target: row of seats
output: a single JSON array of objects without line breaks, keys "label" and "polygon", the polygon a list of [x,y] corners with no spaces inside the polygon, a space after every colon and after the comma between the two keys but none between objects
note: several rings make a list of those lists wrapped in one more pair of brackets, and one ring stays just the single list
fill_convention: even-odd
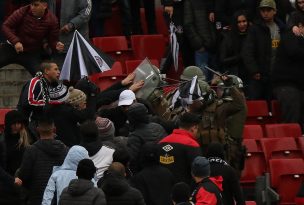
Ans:
[{"label": "row of seats", "polygon": [[281,122],[281,112],[279,104],[277,100],[272,100],[269,104],[267,101],[263,100],[248,100],[246,102],[248,110],[246,124],[265,124],[270,123]]},{"label": "row of seats", "polygon": [[280,204],[295,204],[294,200],[297,192],[304,178],[304,160],[303,162],[304,154],[303,150],[304,142],[304,138],[302,137],[295,138],[291,137],[286,137],[282,138],[273,138],[251,139],[244,139],[243,142],[247,149],[245,164],[245,167],[242,173],[241,180],[242,186],[246,188],[250,187],[254,187],[257,177],[262,176],[266,173],[270,173],[270,179],[271,187],[275,189],[280,196]]}]

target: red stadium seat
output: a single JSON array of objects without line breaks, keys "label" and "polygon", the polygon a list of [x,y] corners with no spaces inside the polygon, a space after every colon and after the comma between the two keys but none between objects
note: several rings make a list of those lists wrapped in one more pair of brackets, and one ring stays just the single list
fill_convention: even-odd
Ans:
[{"label": "red stadium seat", "polygon": [[242,170],[241,183],[245,186],[254,186],[255,180],[256,182],[256,177],[261,176],[265,173],[266,169],[266,164],[262,150],[259,147],[257,143],[254,139],[244,139],[243,141],[244,147],[245,145],[247,149],[247,153],[245,163],[245,167],[243,171]]},{"label": "red stadium seat", "polygon": [[277,100],[272,100],[271,103],[271,110],[272,114],[273,122],[277,123],[281,122],[282,118],[281,120],[281,111],[279,103]]},{"label": "red stadium seat", "polygon": [[269,111],[268,106],[266,101],[262,100],[251,100],[246,102],[248,110],[247,115],[246,124],[266,124],[267,120],[269,117]]},{"label": "red stadium seat", "polygon": [[3,132],[4,130],[5,116],[7,113],[8,112],[12,110],[13,109],[4,108],[0,108],[0,132]]},{"label": "red stadium seat", "polygon": [[246,125],[244,126],[243,135],[243,139],[259,139],[263,138],[263,131],[261,126],[259,125]]},{"label": "red stadium seat", "polygon": [[[132,73],[142,61],[143,60],[128,60],[126,61],[125,62],[125,63],[127,74]],[[159,68],[159,61],[154,59],[151,59],[150,61],[152,65],[154,65]]]},{"label": "red stadium seat", "polygon": [[[120,61],[123,66],[125,61],[133,58],[133,54],[132,50],[128,48],[128,45],[127,40],[125,36],[113,36],[111,37],[97,37],[92,39],[93,44],[102,51],[108,54],[112,57],[117,61]],[[127,73],[124,71],[123,69],[123,73]]]},{"label": "red stadium seat", "polygon": [[300,125],[296,123],[287,123],[283,124],[266,124],[265,127],[266,133],[266,137],[273,138],[292,137],[301,137],[302,135],[302,133]]},{"label": "red stadium seat", "polygon": [[122,67],[120,62],[115,62],[111,70],[96,74],[91,76],[90,79],[102,90],[104,90],[109,87],[115,83],[120,81],[124,79],[126,76],[122,71]]},{"label": "red stadium seat", "polygon": [[150,59],[157,59],[159,62],[164,55],[165,51],[165,40],[163,36],[164,35],[135,35],[131,36],[131,43],[135,59],[144,59],[147,57]]},{"label": "red stadium seat", "polygon": [[301,151],[302,149],[303,159],[304,157],[304,137],[298,137],[300,138],[296,138],[298,145],[300,149]]},{"label": "red stadium seat", "polygon": [[298,146],[296,141],[295,138],[292,138],[287,137],[283,138],[264,138],[260,140],[261,145],[263,150],[266,162],[269,162],[270,159],[285,158],[301,158],[302,156],[302,152]]},{"label": "red stadium seat", "polygon": [[298,191],[304,179],[304,163],[303,159],[273,159],[269,161],[270,167],[271,182],[271,186],[275,189],[280,196],[280,205],[291,205],[295,204],[295,200],[296,194]]}]

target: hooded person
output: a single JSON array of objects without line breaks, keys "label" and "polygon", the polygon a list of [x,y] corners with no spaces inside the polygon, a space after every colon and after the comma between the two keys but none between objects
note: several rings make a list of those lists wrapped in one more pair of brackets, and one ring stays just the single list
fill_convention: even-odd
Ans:
[{"label": "hooded person", "polygon": [[69,184],[62,192],[61,197],[60,195],[59,205],[69,205],[73,204],[90,205],[106,205],[105,195],[102,190],[95,187],[92,181],[96,172],[96,168],[92,160],[88,159],[82,159],[78,164],[76,172],[77,179],[73,179]]},{"label": "hooded person", "polygon": [[175,182],[175,179],[172,173],[166,168],[160,165],[158,159],[158,148],[157,144],[152,143],[148,143],[144,144],[141,151],[140,156],[140,161],[143,166],[142,170],[132,177],[130,181],[132,186],[136,188],[142,193],[144,198],[147,205],[159,205],[170,204],[171,202],[170,196],[168,194],[171,190]]},{"label": "hooded person", "polygon": [[88,150],[89,157],[94,163],[95,167],[97,168],[96,175],[96,181],[98,181],[103,175],[105,170],[107,170],[110,165],[113,161],[113,154],[115,151],[115,149],[109,146],[104,145],[102,141],[100,139],[99,141],[98,132],[98,128],[95,122],[93,121],[87,121],[80,126],[80,131],[82,138],[82,140],[81,145],[86,148],[87,152]]},{"label": "hooded person", "polygon": [[190,203],[191,190],[189,185],[184,182],[181,182],[177,183],[173,186],[171,194],[171,197],[174,205],[192,205],[191,201]]},{"label": "hooded person", "polygon": [[129,123],[130,131],[127,144],[128,149],[131,156],[131,160],[130,167],[133,172],[139,171],[139,154],[142,148],[145,143],[150,142],[157,144],[160,140],[166,136],[167,134],[162,126],[156,123],[150,122],[147,108],[143,104],[139,103],[133,103],[128,109],[127,114]]},{"label": "hooded person", "polygon": [[108,205],[145,205],[145,202],[143,197],[140,191],[130,186],[125,178],[126,174],[126,171],[124,165],[118,162],[113,162],[110,166],[107,172],[107,174],[105,174],[104,179],[101,185],[101,188],[104,192],[106,196],[107,204]]},{"label": "hooded person", "polygon": [[71,180],[77,178],[76,173],[77,167],[79,162],[83,159],[87,159],[89,158],[88,151],[83,147],[79,146],[75,146],[71,147],[63,163],[60,167],[54,167],[54,171],[49,180],[43,195],[42,205],[51,205],[52,203],[53,198],[56,196],[58,198],[54,199],[58,204],[59,200],[59,199],[63,189],[68,186]]},{"label": "hooded person", "polygon": [[49,105],[47,108],[47,112],[49,116],[53,118],[56,126],[56,131],[57,135],[56,139],[61,140],[65,144],[70,147],[74,145],[78,145],[80,142],[81,135],[80,137],[79,125],[87,120],[94,118],[95,111],[95,107],[96,107],[94,103],[89,103],[87,107],[86,101],[87,97],[86,97],[85,93],[80,90],[70,87],[68,90],[67,99],[66,97],[65,103],[57,105]]},{"label": "hooded person", "polygon": [[225,160],[224,155],[225,157],[224,145],[223,145],[219,143],[210,143],[208,147],[207,156],[208,160],[210,164],[210,176],[213,177],[218,176],[222,176],[223,180],[223,190],[222,194],[223,200],[223,204],[228,205],[244,205],[245,203],[244,197],[241,188],[239,179],[237,175],[236,174],[235,169],[228,164]]},{"label": "hooded person", "polygon": [[2,147],[0,155],[1,155],[1,161],[3,158],[3,163],[6,171],[11,175],[14,176],[21,163],[24,151],[31,144],[35,141],[33,137],[30,134],[28,130],[28,123],[24,116],[22,112],[15,110],[11,110],[5,115],[4,124],[5,128],[4,129],[4,134],[0,138],[0,147]]},{"label": "hooded person", "polygon": [[194,179],[196,183],[196,187],[192,194],[191,199],[192,202],[197,205],[201,204],[214,205],[219,205],[223,204],[221,193],[222,191],[222,178],[221,176],[215,177],[210,177],[210,164],[207,158],[199,156],[193,160],[191,167],[191,172]]}]

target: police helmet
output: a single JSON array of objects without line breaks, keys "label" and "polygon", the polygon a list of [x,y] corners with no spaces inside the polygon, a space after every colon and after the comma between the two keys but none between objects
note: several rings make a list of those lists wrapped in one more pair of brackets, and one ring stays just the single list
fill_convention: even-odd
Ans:
[{"label": "police helmet", "polygon": [[206,79],[206,77],[203,72],[199,67],[195,66],[190,66],[186,67],[180,77],[180,80],[192,80],[193,77],[196,76],[198,77],[198,80],[201,80],[205,81]]}]

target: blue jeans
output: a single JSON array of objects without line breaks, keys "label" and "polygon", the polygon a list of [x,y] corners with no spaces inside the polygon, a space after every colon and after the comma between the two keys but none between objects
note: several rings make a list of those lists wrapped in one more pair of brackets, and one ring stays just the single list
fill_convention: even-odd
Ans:
[{"label": "blue jeans", "polygon": [[208,66],[209,55],[207,51],[202,51],[204,52],[199,51],[195,51],[195,65],[201,69],[204,73],[206,77],[206,81],[209,81],[212,77],[211,73],[206,69],[205,70],[205,66]]}]

